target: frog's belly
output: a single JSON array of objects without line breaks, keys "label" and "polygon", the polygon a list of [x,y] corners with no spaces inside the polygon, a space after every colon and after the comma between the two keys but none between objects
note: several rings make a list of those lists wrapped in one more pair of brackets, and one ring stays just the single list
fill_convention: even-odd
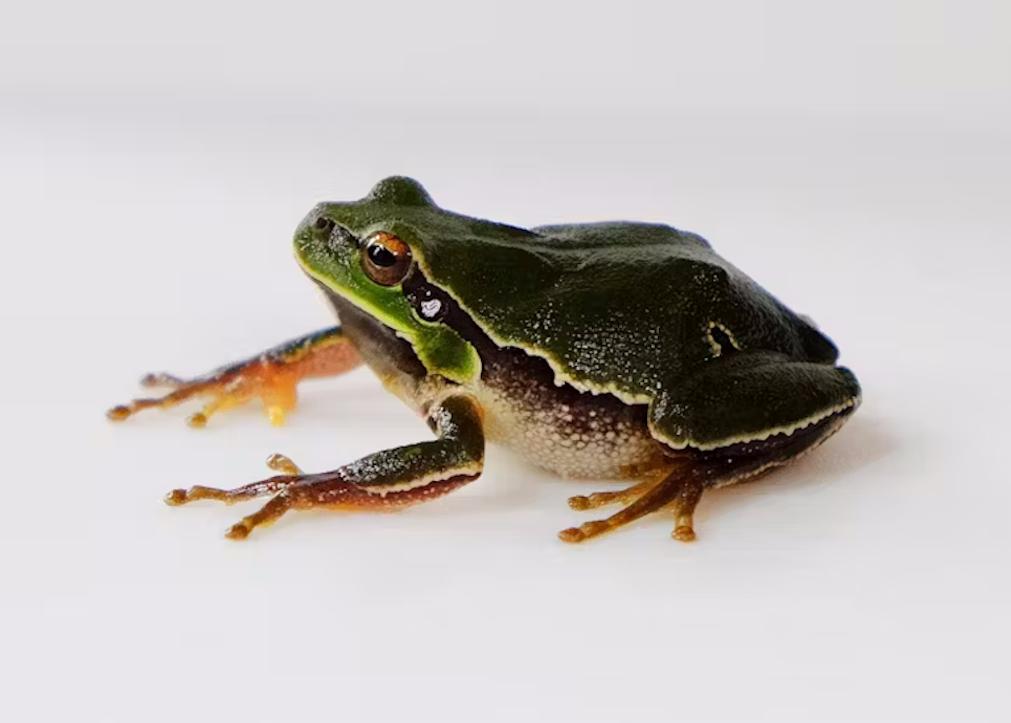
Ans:
[{"label": "frog's belly", "polygon": [[645,409],[621,404],[612,398],[581,393],[528,378],[512,379],[484,379],[475,391],[484,409],[486,438],[513,449],[535,464],[564,477],[585,478],[633,478],[642,476],[664,465],[665,458],[660,445],[649,435],[645,422]]}]

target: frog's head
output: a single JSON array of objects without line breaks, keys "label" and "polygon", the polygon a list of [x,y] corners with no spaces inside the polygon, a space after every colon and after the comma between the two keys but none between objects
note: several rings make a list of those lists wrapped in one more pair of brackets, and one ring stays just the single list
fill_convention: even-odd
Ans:
[{"label": "frog's head", "polygon": [[380,181],[361,201],[318,204],[305,218],[296,230],[294,241],[296,257],[306,273],[327,290],[347,300],[406,339],[428,371],[458,382],[468,381],[480,373],[480,360],[474,348],[448,326],[425,320],[404,293],[403,283],[423,263],[426,238],[441,231],[450,233],[463,217],[441,210],[417,181],[403,177],[391,177]]}]

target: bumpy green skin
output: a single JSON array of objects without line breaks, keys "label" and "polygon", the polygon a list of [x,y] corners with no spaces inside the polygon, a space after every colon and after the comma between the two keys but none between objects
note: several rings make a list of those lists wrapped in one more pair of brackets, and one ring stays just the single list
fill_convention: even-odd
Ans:
[{"label": "bumpy green skin", "polygon": [[399,287],[379,288],[365,277],[352,249],[331,246],[314,231],[313,222],[322,214],[361,238],[383,229],[407,242],[428,281],[448,292],[497,345],[516,347],[548,361],[558,381],[588,392],[613,394],[628,403],[649,404],[650,430],[669,446],[710,448],[797,428],[834,409],[856,405],[860,388],[850,371],[833,366],[838,352],[829,340],[720,256],[700,236],[663,225],[624,222],[541,227],[527,230],[453,214],[437,207],[419,183],[398,176],[381,182],[360,202],[319,204],[298,229],[295,241],[297,256],[310,275],[408,337],[428,371],[465,384],[480,372],[480,361],[472,347],[450,328],[422,321],[407,304]]}]

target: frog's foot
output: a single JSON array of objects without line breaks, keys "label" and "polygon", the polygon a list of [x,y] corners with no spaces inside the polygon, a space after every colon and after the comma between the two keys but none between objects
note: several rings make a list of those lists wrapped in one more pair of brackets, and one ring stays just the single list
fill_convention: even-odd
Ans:
[{"label": "frog's foot", "polygon": [[167,386],[173,389],[161,397],[135,399],[129,403],[111,408],[106,414],[110,420],[121,421],[146,408],[169,408],[194,398],[207,398],[205,405],[186,420],[193,427],[203,427],[214,413],[240,405],[255,398],[260,399],[272,424],[281,425],[287,412],[294,408],[297,398],[296,389],[300,379],[338,374],[353,368],[361,362],[357,351],[336,326],[282,344],[250,359],[223,367],[206,375],[188,380],[164,373],[148,374],[140,382],[145,387]]},{"label": "frog's foot", "polygon": [[273,522],[289,510],[317,507],[346,510],[390,510],[426,501],[443,495],[477,478],[482,470],[484,441],[479,408],[475,401],[467,396],[450,396],[430,411],[429,421],[440,438],[436,441],[420,443],[377,453],[332,471],[306,475],[286,456],[274,454],[268,460],[268,466],[283,474],[232,489],[222,489],[202,486],[173,490],[164,498],[169,505],[179,505],[202,499],[216,500],[229,504],[267,495],[274,495],[260,510],[242,519],[225,533],[230,539],[245,539],[253,529]]},{"label": "frog's foot", "polygon": [[696,450],[684,453],[682,458],[666,477],[643,493],[632,503],[607,519],[590,522],[559,532],[562,541],[579,542],[614,529],[667,505],[673,506],[675,522],[672,538],[682,541],[694,541],[693,513],[705,489],[717,488],[758,478],[788,463],[818,446],[838,430],[852,411],[852,406],[790,434],[776,434],[764,439],[738,443],[711,450]]},{"label": "frog's foot", "polygon": [[631,504],[606,519],[592,521],[561,531],[558,536],[565,542],[580,542],[613,530],[670,504],[674,505],[676,526],[672,536],[676,539],[687,542],[695,539],[692,516],[703,490],[702,480],[690,470],[677,469],[658,482],[644,482],[624,490],[611,493],[597,493],[585,498],[573,498],[586,500],[585,506],[569,505],[577,509],[589,509],[616,501],[620,502],[635,499]]},{"label": "frog's foot", "polygon": [[174,489],[164,497],[166,504],[176,506],[203,499],[215,500],[230,504],[281,491],[295,482],[304,475],[301,469],[288,457],[279,453],[274,453],[266,461],[268,468],[283,474],[261,481],[229,490],[198,485],[185,489]]},{"label": "frog's foot", "polygon": [[267,468],[289,475],[302,475],[303,471],[288,457],[279,453],[273,453],[266,461]]},{"label": "frog's foot", "polygon": [[[256,359],[206,376],[179,382],[171,392],[159,397],[133,399],[129,404],[114,406],[107,413],[108,418],[114,421],[121,421],[144,409],[155,408],[169,408],[191,399],[200,397],[209,398],[202,408],[188,417],[187,423],[194,428],[204,427],[213,414],[242,404],[256,397],[261,397],[271,422],[276,425],[283,423],[285,413],[295,406],[297,379],[281,367],[266,360]],[[155,386],[149,383],[156,375],[147,375],[142,381],[143,386]],[[157,375],[159,381],[166,375]]]},{"label": "frog's foot", "polygon": [[671,534],[673,539],[683,542],[690,542],[696,539],[693,522],[694,511],[701,498],[704,487],[701,480],[693,479],[682,483],[673,504],[675,526]]},{"label": "frog's foot", "polygon": [[657,483],[651,480],[641,482],[621,490],[598,492],[587,495],[581,495],[570,497],[568,503],[571,509],[580,511],[593,509],[611,504],[627,503],[633,500]]}]

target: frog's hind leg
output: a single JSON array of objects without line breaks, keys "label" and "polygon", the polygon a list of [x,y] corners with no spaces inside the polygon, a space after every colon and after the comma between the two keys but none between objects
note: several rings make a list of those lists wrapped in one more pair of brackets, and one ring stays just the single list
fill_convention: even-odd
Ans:
[{"label": "frog's hind leg", "polygon": [[[661,481],[640,496],[633,503],[606,519],[589,522],[559,533],[562,541],[579,542],[612,530],[668,505],[673,508],[675,523],[672,538],[681,541],[694,541],[693,513],[704,491],[755,479],[798,458],[816,448],[840,428],[853,409],[846,409],[789,435],[774,435],[764,439],[735,444],[709,451],[693,450],[681,452],[678,466]],[[630,492],[635,488],[616,493]]]},{"label": "frog's hind leg", "polygon": [[188,417],[188,423],[194,427],[204,427],[212,414],[237,406],[255,398],[260,399],[271,422],[276,425],[283,423],[285,414],[296,406],[296,386],[302,379],[340,374],[360,364],[358,352],[339,327],[330,327],[281,344],[249,359],[222,367],[208,374],[187,380],[166,373],[148,374],[140,382],[145,387],[167,386],[172,390],[160,397],[136,399],[108,410],[107,416],[114,421],[121,421],[144,409],[173,407],[188,400],[201,397],[209,399],[201,409]]},{"label": "frog's hind leg", "polygon": [[616,501],[624,501],[638,494],[636,500],[618,512],[605,519],[592,521],[561,531],[558,536],[565,542],[579,542],[606,533],[671,504],[675,507],[676,528],[673,537],[683,541],[693,540],[692,515],[703,491],[703,481],[694,469],[684,470],[679,466],[658,482],[645,482],[604,497],[609,493],[597,493],[585,499],[589,502],[595,498],[600,504],[590,503],[583,507],[573,506],[577,509],[587,509]]}]

